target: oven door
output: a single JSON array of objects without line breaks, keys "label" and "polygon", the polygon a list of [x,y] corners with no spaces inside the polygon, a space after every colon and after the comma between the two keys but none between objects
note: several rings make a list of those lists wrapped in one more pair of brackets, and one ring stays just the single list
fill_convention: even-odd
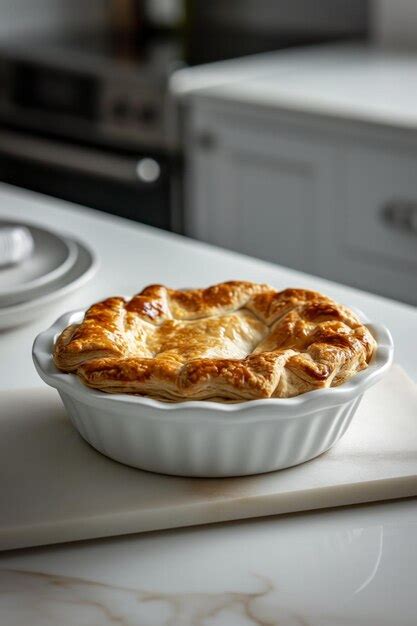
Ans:
[{"label": "oven door", "polygon": [[161,157],[154,154],[146,154],[134,155],[97,147],[85,146],[54,139],[49,139],[9,129],[0,129],[0,180],[22,187],[134,220],[149,225],[169,230],[178,230],[177,225],[178,219],[173,214],[171,198],[171,185],[175,167],[173,157]]}]

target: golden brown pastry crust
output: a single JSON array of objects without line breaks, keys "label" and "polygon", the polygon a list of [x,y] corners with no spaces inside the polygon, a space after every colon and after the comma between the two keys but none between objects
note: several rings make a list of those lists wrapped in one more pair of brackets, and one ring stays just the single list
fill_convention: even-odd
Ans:
[{"label": "golden brown pastry crust", "polygon": [[263,398],[292,397],[311,390],[340,385],[368,365],[376,346],[373,336],[352,311],[317,292],[300,289],[288,289],[278,292],[268,285],[232,280],[205,289],[173,290],[160,285],[151,285],[128,301],[120,297],[109,298],[90,307],[81,324],[69,326],[60,335],[54,348],[54,361],[58,368],[66,372],[75,372],[87,386],[111,393],[134,393],[169,401],[196,400],[241,401]]}]

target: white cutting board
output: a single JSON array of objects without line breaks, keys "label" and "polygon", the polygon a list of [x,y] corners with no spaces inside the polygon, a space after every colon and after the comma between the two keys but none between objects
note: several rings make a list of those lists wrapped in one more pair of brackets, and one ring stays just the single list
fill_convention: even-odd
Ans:
[{"label": "white cutting board", "polygon": [[294,468],[254,477],[216,479],[181,478],[158,475],[127,467],[106,458],[86,444],[70,424],[56,392],[46,387],[35,390],[0,393],[0,549],[14,548],[252,517],[417,495],[417,388],[398,366],[394,366],[388,376],[366,394],[346,435],[333,449],[316,459]]}]

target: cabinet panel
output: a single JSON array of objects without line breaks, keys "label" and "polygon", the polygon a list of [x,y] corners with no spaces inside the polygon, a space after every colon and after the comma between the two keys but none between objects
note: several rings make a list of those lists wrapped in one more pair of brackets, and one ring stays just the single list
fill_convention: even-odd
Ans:
[{"label": "cabinet panel", "polygon": [[305,268],[311,263],[312,249],[310,235],[313,224],[313,205],[316,195],[315,182],[315,172],[311,166],[295,161],[287,163],[275,156],[267,160],[263,155],[242,151],[231,155],[235,218],[234,247],[248,254],[297,268]]},{"label": "cabinet panel", "polygon": [[410,303],[417,304],[417,155],[401,150],[401,144],[391,149],[382,145],[351,144],[347,141],[339,150],[336,182],[339,193],[337,207],[333,212],[327,207],[327,215],[322,215],[323,243],[318,250],[319,274],[331,279]]},{"label": "cabinet panel", "polygon": [[361,254],[368,259],[372,256],[375,262],[390,268],[394,266],[407,268],[410,264],[417,268],[417,155],[395,152],[363,146],[351,148],[346,154],[346,197],[344,243],[352,255]]},{"label": "cabinet panel", "polygon": [[319,214],[323,203],[329,202],[329,196],[333,193],[331,148],[306,140],[296,133],[292,134],[276,126],[249,124],[242,118],[233,119],[199,111],[191,131],[190,164],[193,169],[189,206],[190,220],[190,234],[206,241],[261,258],[313,273],[317,271],[315,253]]}]

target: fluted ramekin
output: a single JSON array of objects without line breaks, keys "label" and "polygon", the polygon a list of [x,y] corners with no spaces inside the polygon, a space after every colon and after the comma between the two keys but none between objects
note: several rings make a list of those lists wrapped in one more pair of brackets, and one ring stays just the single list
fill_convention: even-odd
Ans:
[{"label": "fluted ramekin", "polygon": [[338,387],[312,391],[289,399],[265,399],[235,403],[225,403],[198,401],[167,403],[145,397],[123,394],[109,394],[86,387],[75,374],[69,374],[59,371],[54,364],[52,354],[55,340],[66,326],[82,321],[84,311],[75,311],[63,315],[47,330],[39,334],[33,345],[33,359],[40,377],[49,385],[57,389],[73,424],[83,438],[98,451],[119,462],[145,470],[174,475],[208,477],[238,476],[262,473],[285,468],[302,463],[321,454],[330,448],[343,436],[350,424],[365,390],[380,380],[393,361],[393,343],[389,331],[383,326],[365,322],[377,341],[378,347],[368,368],[354,376],[351,380]]}]

